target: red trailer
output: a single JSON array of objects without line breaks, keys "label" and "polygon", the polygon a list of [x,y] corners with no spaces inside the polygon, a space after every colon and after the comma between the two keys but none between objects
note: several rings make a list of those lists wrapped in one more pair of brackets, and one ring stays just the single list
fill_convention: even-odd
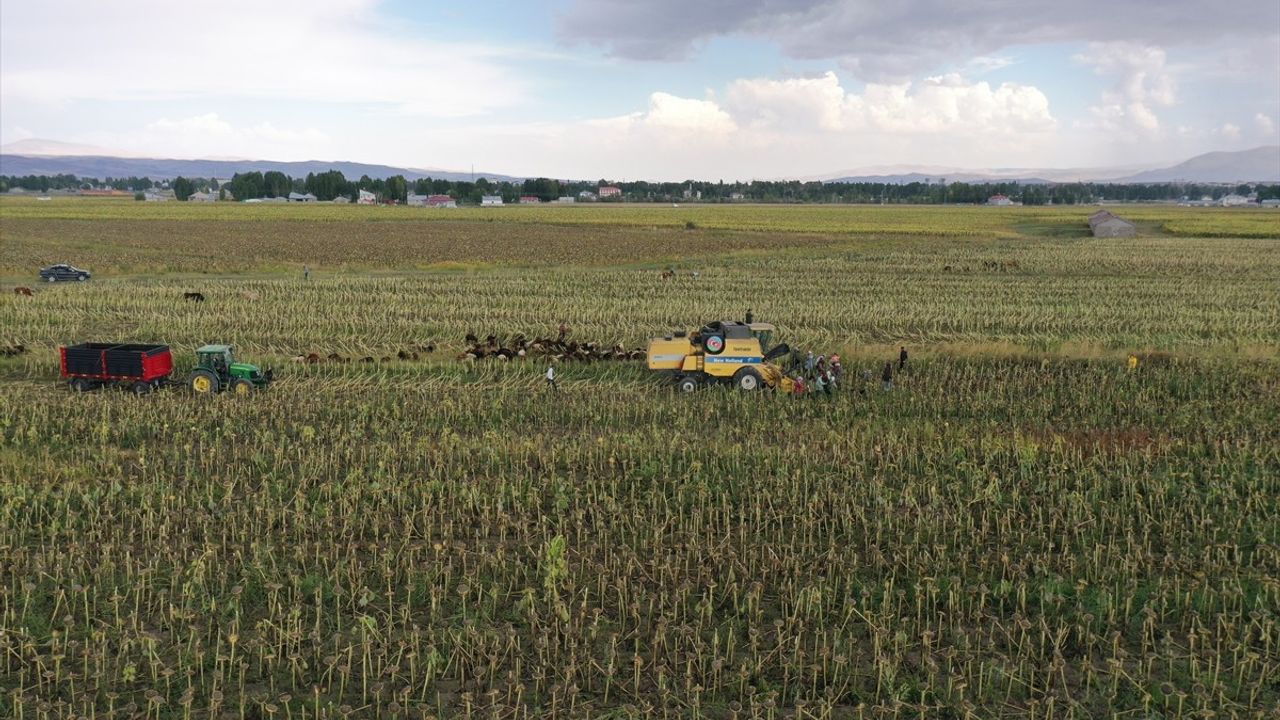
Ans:
[{"label": "red trailer", "polygon": [[151,344],[82,343],[60,348],[62,377],[68,380],[72,389],[83,392],[100,386],[116,384],[127,384],[135,394],[145,394],[167,382],[173,369],[172,355],[167,345]]}]

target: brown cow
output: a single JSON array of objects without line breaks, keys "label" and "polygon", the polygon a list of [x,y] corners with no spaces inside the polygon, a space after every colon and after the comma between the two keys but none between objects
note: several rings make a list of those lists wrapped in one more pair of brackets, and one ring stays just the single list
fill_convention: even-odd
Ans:
[{"label": "brown cow", "polygon": [[33,292],[30,288],[26,287],[16,287],[13,292],[17,295],[31,297],[33,296]]}]

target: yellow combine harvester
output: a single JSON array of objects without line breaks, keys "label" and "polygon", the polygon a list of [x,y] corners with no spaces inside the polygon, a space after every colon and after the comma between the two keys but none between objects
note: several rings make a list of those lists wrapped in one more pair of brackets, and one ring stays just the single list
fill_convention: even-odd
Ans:
[{"label": "yellow combine harvester", "polygon": [[791,391],[791,381],[772,360],[788,354],[790,350],[786,344],[769,347],[775,328],[772,324],[719,321],[707,325],[691,335],[681,332],[651,340],[648,347],[647,360],[649,369],[670,373],[680,391],[691,392],[704,385],[729,382],[743,391],[754,391],[763,386]]}]

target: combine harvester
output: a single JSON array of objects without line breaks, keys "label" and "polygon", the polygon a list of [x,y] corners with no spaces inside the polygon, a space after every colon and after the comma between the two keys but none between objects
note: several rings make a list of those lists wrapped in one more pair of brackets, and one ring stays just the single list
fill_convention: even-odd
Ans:
[{"label": "combine harvester", "polygon": [[[62,376],[74,391],[85,392],[103,386],[126,386],[137,395],[144,395],[166,385],[184,384],[170,379],[174,366],[169,346],[158,344],[83,343],[60,348]],[[205,345],[196,350],[197,365],[190,373],[185,384],[199,394],[214,394],[224,389],[239,395],[247,395],[270,384],[274,378],[271,369],[262,371],[252,364],[235,362],[233,348],[229,345]]]},{"label": "combine harvester", "polygon": [[765,323],[743,323],[732,321],[717,321],[706,325],[690,336],[682,331],[650,341],[647,353],[648,369],[670,374],[680,392],[692,392],[703,386],[715,384],[731,384],[741,390],[750,392],[765,387],[791,392],[791,381],[773,361],[790,353],[790,349],[785,343],[769,348],[775,326]]}]

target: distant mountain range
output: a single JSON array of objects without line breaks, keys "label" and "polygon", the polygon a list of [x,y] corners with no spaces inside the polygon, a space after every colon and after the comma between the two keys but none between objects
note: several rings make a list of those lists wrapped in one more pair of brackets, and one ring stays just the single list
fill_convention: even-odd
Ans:
[{"label": "distant mountain range", "polygon": [[[344,161],[308,161],[288,162],[231,158],[173,159],[130,157],[93,147],[38,139],[30,139],[0,146],[0,175],[46,175],[69,174],[84,177],[148,177],[154,180],[171,179],[178,176],[228,178],[237,173],[279,171],[293,178],[337,169],[350,180],[365,175],[379,180],[399,174],[411,181],[427,177],[456,181],[472,179],[473,173],[424,168],[412,168]],[[1170,167],[1128,166],[1093,168],[1005,168],[983,169],[909,165],[871,167],[808,178],[837,183],[868,182],[902,184],[917,182],[1011,182],[1037,184],[1087,181],[1121,183],[1178,182],[1211,183],[1280,182],[1280,146],[1265,146],[1237,152],[1209,152]],[[518,181],[524,178],[487,172],[475,172],[474,176],[496,181]]]},{"label": "distant mountain range", "polygon": [[1264,146],[1253,149],[1233,152],[1213,152],[1200,155],[1171,167],[1131,166],[1055,169],[1004,168],[980,170],[938,166],[899,166],[875,167],[837,173],[832,176],[813,178],[829,182],[850,183],[864,182],[898,184],[917,182],[961,182],[974,183],[997,182],[1016,182],[1022,184],[1037,184],[1087,181],[1121,183],[1179,182],[1205,183],[1280,182],[1280,146]]},{"label": "distant mountain range", "polygon": [[[95,148],[45,140],[30,139],[0,146],[0,175],[50,175],[67,174],[93,178],[148,177],[153,180],[172,179],[179,176],[228,179],[237,173],[279,171],[291,177],[304,177],[308,174],[339,170],[346,178],[354,180],[366,175],[377,180],[400,175],[411,181],[427,177],[455,181],[472,179],[473,173],[423,168],[409,168],[345,161],[307,161],[287,162],[263,160],[214,158],[204,159],[173,159],[126,157],[114,154],[95,154]],[[492,181],[519,181],[523,178],[487,172],[475,172],[474,178],[484,177]]]}]

